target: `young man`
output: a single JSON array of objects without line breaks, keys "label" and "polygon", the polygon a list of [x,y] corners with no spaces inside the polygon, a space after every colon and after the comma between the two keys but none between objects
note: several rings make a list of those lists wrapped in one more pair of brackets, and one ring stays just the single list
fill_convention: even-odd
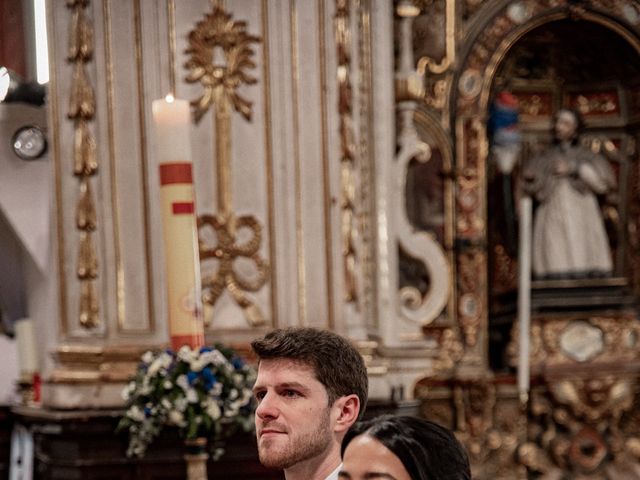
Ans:
[{"label": "young man", "polygon": [[340,445],[348,429],[364,413],[368,392],[368,379],[363,360],[357,350],[345,339],[334,333],[310,328],[290,328],[274,330],[261,339],[252,342],[252,347],[259,360],[257,379],[253,390],[258,403],[255,415],[256,431],[260,462],[267,467],[283,469],[287,480],[337,480],[341,464]]}]

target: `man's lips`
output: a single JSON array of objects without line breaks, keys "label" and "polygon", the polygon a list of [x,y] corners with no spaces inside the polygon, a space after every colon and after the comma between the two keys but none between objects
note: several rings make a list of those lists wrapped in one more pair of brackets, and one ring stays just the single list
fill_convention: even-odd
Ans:
[{"label": "man's lips", "polygon": [[286,434],[286,432],[282,430],[274,428],[265,428],[260,431],[260,438],[264,437],[265,436],[272,436]]}]

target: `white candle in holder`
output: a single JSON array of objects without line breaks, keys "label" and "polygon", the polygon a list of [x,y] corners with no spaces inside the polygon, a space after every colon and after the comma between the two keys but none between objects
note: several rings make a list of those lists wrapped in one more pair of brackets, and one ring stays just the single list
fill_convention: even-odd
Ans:
[{"label": "white candle in holder", "polygon": [[519,282],[518,305],[519,340],[518,371],[518,390],[521,398],[526,398],[530,387],[530,309],[531,281],[531,235],[532,213],[532,197],[524,196],[520,202],[519,247]]},{"label": "white candle in holder", "polygon": [[31,381],[33,374],[39,371],[38,360],[38,354],[35,331],[34,322],[31,318],[24,318],[18,320],[14,323],[19,369],[22,379],[27,379]]},{"label": "white candle in holder", "polygon": [[195,210],[195,195],[193,181],[190,138],[190,116],[189,103],[184,100],[175,100],[172,95],[154,102],[152,108],[156,131],[156,140],[159,163],[160,185],[166,266],[166,279],[168,298],[168,321],[172,347],[175,351],[185,344],[197,349],[204,344],[204,335],[202,315],[201,284],[198,237]]}]

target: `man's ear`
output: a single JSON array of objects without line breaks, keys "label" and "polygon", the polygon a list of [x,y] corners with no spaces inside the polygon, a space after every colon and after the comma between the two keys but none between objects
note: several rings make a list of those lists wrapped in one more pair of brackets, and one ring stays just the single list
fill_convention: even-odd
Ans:
[{"label": "man's ear", "polygon": [[334,432],[345,432],[355,423],[358,418],[360,407],[360,401],[358,396],[354,394],[341,397],[334,402],[333,410],[337,416],[334,426]]}]

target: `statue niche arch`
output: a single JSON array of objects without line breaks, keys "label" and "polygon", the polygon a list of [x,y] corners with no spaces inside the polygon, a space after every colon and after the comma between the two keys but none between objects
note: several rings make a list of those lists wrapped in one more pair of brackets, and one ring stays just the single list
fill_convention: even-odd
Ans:
[{"label": "statue niche arch", "polygon": [[[627,199],[638,198],[638,158],[634,146],[640,135],[640,103],[637,92],[640,81],[640,19],[628,13],[637,9],[630,1],[616,1],[615,16],[602,14],[596,0],[579,2],[559,1],[554,2],[534,1],[504,2],[483,25],[476,25],[468,30],[479,32],[476,37],[468,40],[452,91],[451,110],[455,136],[456,165],[455,234],[457,245],[457,272],[471,271],[474,282],[466,282],[459,274],[456,299],[459,322],[463,331],[473,328],[478,334],[471,349],[467,341],[466,360],[475,364],[489,360],[490,366],[497,369],[506,368],[505,348],[515,316],[517,293],[517,264],[512,245],[495,236],[510,231],[503,226],[496,230],[496,219],[504,220],[505,214],[496,210],[505,204],[494,196],[496,188],[502,189],[490,159],[490,143],[486,132],[491,99],[499,89],[509,89],[522,103],[523,156],[530,155],[549,142],[551,114],[562,105],[575,107],[587,114],[588,141],[608,155],[617,176],[619,190],[605,207],[615,266],[614,275],[619,285],[629,284],[637,295],[640,275],[638,248],[638,201],[628,203]],[[600,45],[616,45],[615,52],[600,56],[601,65],[593,65]],[[586,37],[582,52],[576,49]],[[576,67],[572,75],[567,75],[571,66]]]}]

